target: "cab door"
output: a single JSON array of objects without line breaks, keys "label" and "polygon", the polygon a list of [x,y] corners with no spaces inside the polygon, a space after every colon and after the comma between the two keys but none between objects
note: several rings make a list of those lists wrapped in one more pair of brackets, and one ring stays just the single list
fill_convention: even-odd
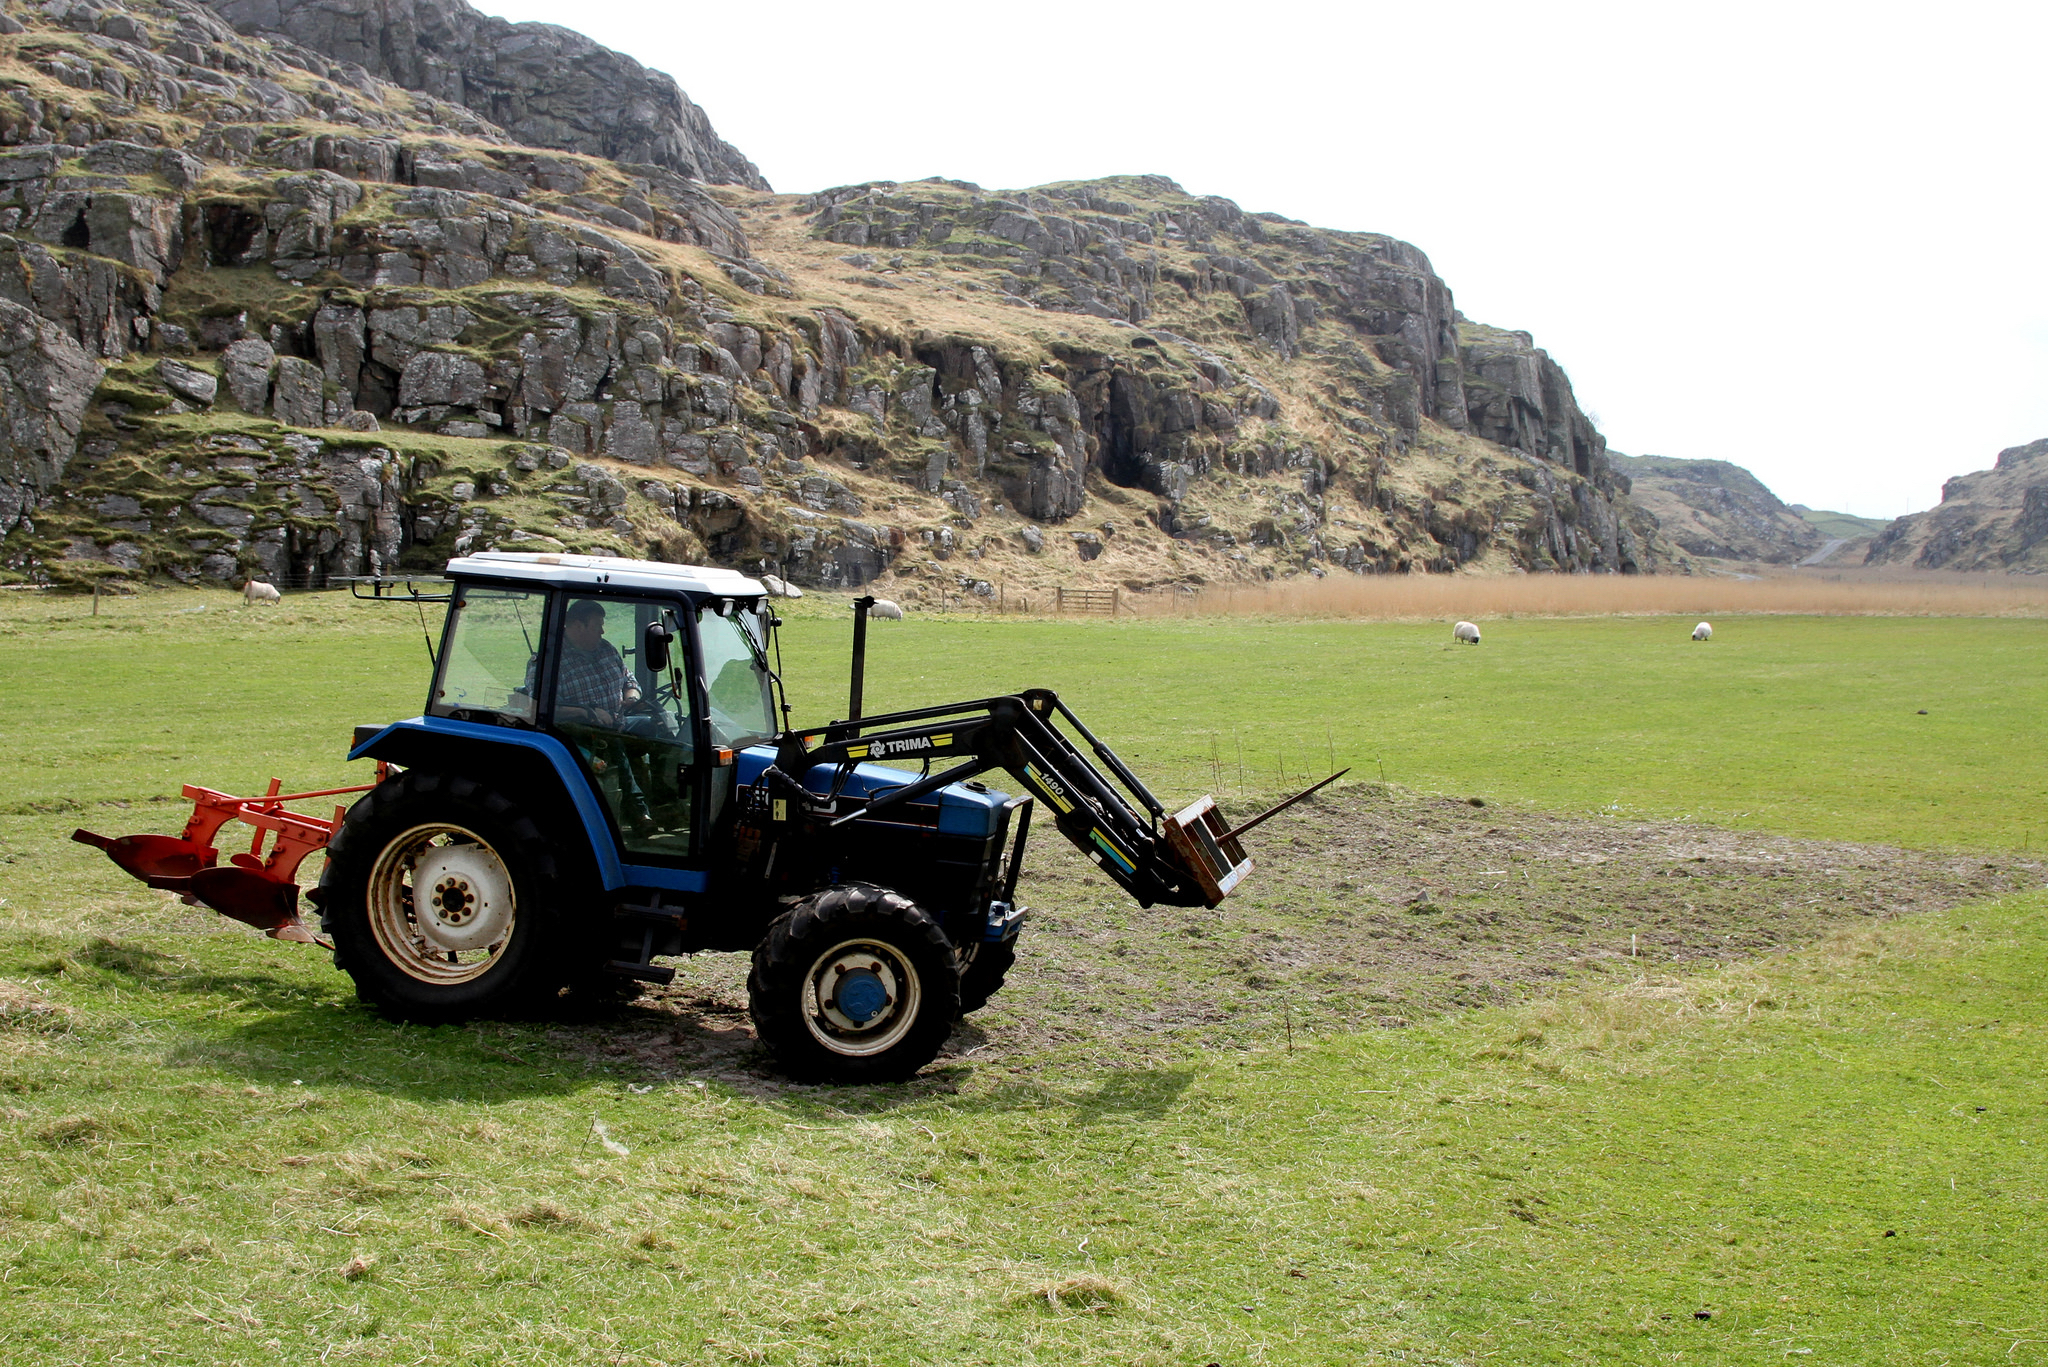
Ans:
[{"label": "cab door", "polygon": [[[606,806],[624,860],[634,863],[649,856],[680,860],[690,857],[698,825],[696,771],[698,723],[685,652],[686,608],[675,600],[619,596],[579,596],[565,593],[553,667],[548,728],[568,745]],[[649,656],[649,630],[657,627],[668,642],[664,668]]]},{"label": "cab door", "polygon": [[767,659],[768,625],[765,606],[752,606],[731,600],[713,599],[699,606],[694,613],[695,666],[692,684],[700,691],[696,703],[707,753],[705,815],[707,830],[731,798],[737,773],[725,757],[751,746],[773,742],[776,734],[772,681]]}]

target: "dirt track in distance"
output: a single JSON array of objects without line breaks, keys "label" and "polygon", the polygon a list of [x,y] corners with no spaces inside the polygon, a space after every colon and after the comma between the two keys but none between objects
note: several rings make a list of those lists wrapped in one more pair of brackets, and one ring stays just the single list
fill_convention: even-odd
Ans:
[{"label": "dirt track in distance", "polygon": [[[1565,817],[1355,786],[1304,803],[1247,838],[1258,867],[1243,891],[1215,909],[1139,908],[1049,831],[1038,828],[1019,894],[1034,910],[1017,966],[1000,996],[957,1029],[946,1054],[976,1068],[1123,1062],[1266,1043],[1283,1034],[1404,1025],[1426,1014],[1508,1000],[1574,973],[1637,971],[1793,949],[1847,923],[1893,917],[2042,886],[2048,870],[2040,860],[1793,839],[1684,823]],[[617,1012],[549,1032],[569,1053],[656,1076],[719,1076],[746,1087],[774,1086],[745,1014],[745,955],[701,955],[683,965],[676,982]]]}]

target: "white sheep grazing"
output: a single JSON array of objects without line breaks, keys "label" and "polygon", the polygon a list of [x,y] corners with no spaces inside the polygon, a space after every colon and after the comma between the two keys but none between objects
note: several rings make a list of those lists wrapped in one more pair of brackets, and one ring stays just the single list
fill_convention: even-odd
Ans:
[{"label": "white sheep grazing", "polygon": [[873,604],[870,610],[871,617],[889,620],[900,620],[904,617],[903,609],[896,603],[890,600],[877,599]]},{"label": "white sheep grazing", "polygon": [[278,603],[281,598],[280,590],[267,583],[251,579],[245,583],[243,590],[246,605],[253,605],[257,603]]},{"label": "white sheep grazing", "polygon": [[1691,638],[1695,641],[1709,641],[1712,636],[1712,628],[1709,622],[1701,621],[1696,625],[1691,634]]},{"label": "white sheep grazing", "polygon": [[1473,623],[1469,621],[1460,621],[1455,624],[1453,631],[1454,640],[1475,645],[1480,644],[1481,636],[1479,628]]}]

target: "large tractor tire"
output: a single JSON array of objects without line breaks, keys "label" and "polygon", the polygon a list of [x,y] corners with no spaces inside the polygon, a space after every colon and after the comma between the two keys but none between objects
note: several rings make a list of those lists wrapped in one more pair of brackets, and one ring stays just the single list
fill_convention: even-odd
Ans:
[{"label": "large tractor tire", "polygon": [[359,998],[400,1019],[432,1023],[532,1012],[557,994],[575,963],[564,942],[564,893],[556,860],[537,823],[507,797],[470,779],[414,770],[390,778],[354,805],[331,843],[318,897],[338,965],[354,979]]},{"label": "large tractor tire", "polygon": [[754,953],[749,985],[750,1011],[758,1035],[785,1071],[798,1079],[852,1084],[902,1081],[930,1062],[948,1037],[959,1010],[960,960],[937,922],[914,903],[892,891],[866,884],[851,884],[812,895],[775,920]]},{"label": "large tractor tire", "polygon": [[1003,987],[1007,973],[1017,960],[1017,941],[1013,939],[999,944],[982,943],[971,947],[962,973],[960,985],[960,1013],[965,1015],[981,1009]]}]

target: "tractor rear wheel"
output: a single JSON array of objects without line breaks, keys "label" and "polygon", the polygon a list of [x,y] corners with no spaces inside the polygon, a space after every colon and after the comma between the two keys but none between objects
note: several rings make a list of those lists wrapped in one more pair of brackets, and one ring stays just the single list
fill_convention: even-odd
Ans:
[{"label": "tractor rear wheel", "polygon": [[1013,939],[999,944],[982,943],[971,947],[967,954],[960,985],[960,1013],[964,1015],[981,1009],[1004,984],[1007,973],[1017,960],[1017,941]]},{"label": "tractor rear wheel", "polygon": [[934,1057],[949,1035],[959,1008],[959,959],[937,921],[915,904],[893,891],[866,884],[851,884],[812,895],[775,920],[754,953],[749,985],[750,1011],[758,1035],[787,1073],[800,1079],[846,1083],[894,1082],[913,1075]]},{"label": "tractor rear wheel", "polygon": [[569,961],[561,947],[557,864],[538,825],[508,798],[470,779],[414,770],[392,777],[356,803],[330,845],[320,887],[325,928],[334,943],[336,964],[354,978],[359,998],[400,1019],[435,1022],[529,1011],[560,991]]}]

